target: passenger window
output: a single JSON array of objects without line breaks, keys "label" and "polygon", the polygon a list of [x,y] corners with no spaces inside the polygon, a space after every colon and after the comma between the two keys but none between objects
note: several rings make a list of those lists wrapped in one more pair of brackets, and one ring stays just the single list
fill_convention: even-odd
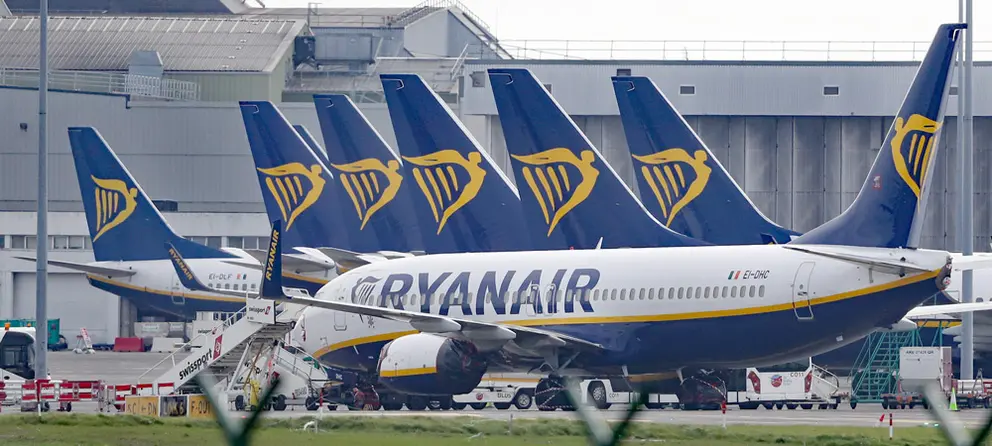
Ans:
[{"label": "passenger window", "polygon": [[706,287],[704,291],[704,298],[708,299],[710,294],[710,288],[708,287]]},{"label": "passenger window", "polygon": [[682,299],[684,294],[684,289],[683,287],[679,287],[678,292],[678,299]]},{"label": "passenger window", "polygon": [[700,288],[696,288],[695,291],[695,298],[698,299],[701,297],[701,292],[702,290]]},{"label": "passenger window", "polygon": [[722,296],[723,298],[727,298],[728,296],[728,288],[727,286],[723,286],[722,289]]},{"label": "passenger window", "polygon": [[668,297],[671,301],[674,298],[675,288],[670,288],[668,293]]},{"label": "passenger window", "polygon": [[229,290],[230,288],[230,283],[225,283],[224,285],[224,289]]},{"label": "passenger window", "polygon": [[625,300],[626,291],[628,291],[625,289],[621,289],[620,292],[620,299],[621,301]]},{"label": "passenger window", "polygon": [[599,289],[595,289],[593,292],[593,299],[594,301],[598,301],[599,299],[600,290]]},{"label": "passenger window", "polygon": [[756,287],[753,285],[752,284],[749,288],[749,297],[753,298],[755,295]]},{"label": "passenger window", "polygon": [[639,292],[639,300],[644,300],[645,298],[645,289],[643,288],[641,288]]},{"label": "passenger window", "polygon": [[249,286],[245,283],[243,283],[242,286],[242,291],[247,291],[248,287]]},{"label": "passenger window", "polygon": [[617,291],[616,289],[612,289],[611,292],[611,300],[615,301],[617,298]]},{"label": "passenger window", "polygon": [[759,297],[763,297],[764,296],[765,286],[760,284],[758,293]]},{"label": "passenger window", "polygon": [[649,300],[653,300],[654,298],[654,289],[649,289],[648,292],[648,298]]},{"label": "passenger window", "polygon": [[740,286],[739,292],[739,296],[742,298],[746,297],[746,286]]},{"label": "passenger window", "polygon": [[254,290],[257,288],[257,284],[253,283],[251,285],[251,289]]}]

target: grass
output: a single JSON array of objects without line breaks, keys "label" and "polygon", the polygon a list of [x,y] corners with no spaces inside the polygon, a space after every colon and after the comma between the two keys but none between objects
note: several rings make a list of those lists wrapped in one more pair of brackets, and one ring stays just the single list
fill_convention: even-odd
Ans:
[{"label": "grass", "polygon": [[[448,418],[413,417],[335,416],[319,420],[320,433],[302,432],[302,426],[314,418],[264,420],[260,429],[252,435],[254,445],[345,445],[404,446],[412,444],[509,446],[514,445],[588,445],[584,426],[578,421],[560,419],[550,420],[514,420],[510,434],[507,422],[466,417]],[[42,417],[34,415],[7,415],[0,417],[0,445],[169,445],[204,445],[224,444],[220,428],[212,420],[160,419],[121,415],[49,414]],[[894,441],[888,441],[887,429],[815,426],[730,426],[726,431],[719,427],[684,426],[641,422],[632,429],[632,436],[625,444],[665,443],[695,446],[790,445],[859,446],[868,445],[901,445],[905,446],[947,444],[941,430],[932,428],[900,428]]]}]

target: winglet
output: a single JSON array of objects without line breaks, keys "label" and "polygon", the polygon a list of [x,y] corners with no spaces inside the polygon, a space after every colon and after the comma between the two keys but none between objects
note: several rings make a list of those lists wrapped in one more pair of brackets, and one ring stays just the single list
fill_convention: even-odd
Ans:
[{"label": "winglet", "polygon": [[281,241],[282,229],[281,220],[275,220],[272,224],[269,247],[264,269],[261,287],[261,298],[284,298],[285,296],[282,285],[282,245]]},{"label": "winglet", "polygon": [[178,251],[171,242],[166,242],[165,246],[168,251],[169,257],[175,269],[177,275],[182,285],[188,289],[196,291],[213,291],[203,284],[196,276]]}]

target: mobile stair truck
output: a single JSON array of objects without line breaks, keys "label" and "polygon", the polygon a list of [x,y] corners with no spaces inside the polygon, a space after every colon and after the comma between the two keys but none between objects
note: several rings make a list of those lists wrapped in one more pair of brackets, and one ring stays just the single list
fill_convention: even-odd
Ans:
[{"label": "mobile stair truck", "polygon": [[[272,401],[259,402],[264,406],[283,411],[287,405],[301,400],[303,404],[318,399],[313,382],[327,377],[326,373],[314,367],[282,346],[299,309],[297,305],[278,305],[269,299],[248,299],[245,308],[221,321],[209,331],[199,334],[139,377],[137,387],[146,391],[146,395],[163,396],[174,394],[196,393],[200,390],[192,378],[203,373],[213,379],[215,391],[226,394],[229,403],[246,408],[244,392],[252,388],[244,383],[249,379],[255,379],[257,384],[267,383],[272,372],[280,373],[283,392],[275,396]],[[171,359],[172,366],[152,382],[144,383],[145,377]],[[265,358],[264,367],[258,365],[261,358]],[[179,359],[188,350],[188,355]]]}]

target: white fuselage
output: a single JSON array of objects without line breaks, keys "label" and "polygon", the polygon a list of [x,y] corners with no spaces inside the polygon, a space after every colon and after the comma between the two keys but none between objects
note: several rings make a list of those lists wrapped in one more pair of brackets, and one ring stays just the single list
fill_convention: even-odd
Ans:
[{"label": "white fuselage", "polygon": [[[91,273],[86,275],[91,285],[117,295],[128,297],[139,307],[148,307],[167,312],[180,313],[190,316],[199,311],[212,311],[233,312],[238,311],[245,306],[245,298],[206,291],[193,290],[182,285],[171,260],[146,260],[125,262],[94,262],[89,265],[136,271],[134,275],[108,278]],[[257,267],[237,265],[218,259],[187,259],[186,263],[199,280],[209,288],[220,289],[230,292],[242,292],[248,295],[257,295],[263,272]],[[313,294],[330,279],[318,277],[288,274],[284,279],[289,286],[308,289]],[[332,278],[335,272],[329,271]]]},{"label": "white fuselage", "polygon": [[[903,258],[931,272],[901,276],[870,269],[865,265],[792,250],[773,245],[454,254],[434,255],[369,264],[342,275],[319,290],[317,299],[343,300],[502,324],[540,327],[602,344],[610,354],[587,367],[626,366],[642,374],[686,366],[761,366],[801,359],[857,340],[881,325],[898,321],[906,312],[940,290],[934,279],[947,263],[948,253],[942,251],[853,248],[859,255],[888,260]],[[415,331],[407,323],[311,308],[304,311],[296,332],[306,330],[304,349],[331,366],[371,368],[383,343]]]}]

